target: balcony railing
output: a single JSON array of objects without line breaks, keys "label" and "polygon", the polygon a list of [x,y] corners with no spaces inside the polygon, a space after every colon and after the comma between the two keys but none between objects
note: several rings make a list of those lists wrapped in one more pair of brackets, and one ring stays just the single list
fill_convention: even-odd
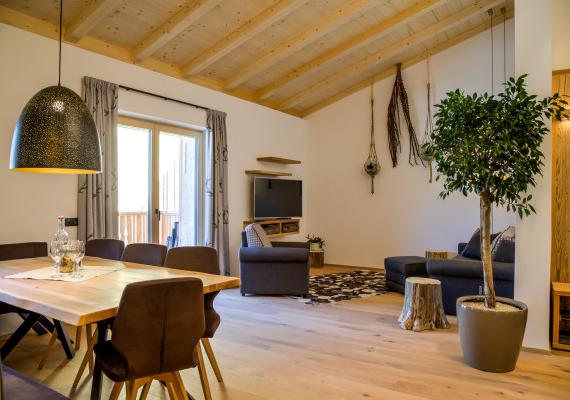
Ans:
[{"label": "balcony railing", "polygon": [[[144,211],[139,211],[135,212],[119,212],[119,225],[120,239],[128,243],[145,243],[149,242],[148,231],[148,213]],[[161,211],[161,216],[159,224],[159,243],[166,244],[166,240],[167,236],[171,235],[173,225],[175,221],[178,221],[178,213],[173,211]]]}]

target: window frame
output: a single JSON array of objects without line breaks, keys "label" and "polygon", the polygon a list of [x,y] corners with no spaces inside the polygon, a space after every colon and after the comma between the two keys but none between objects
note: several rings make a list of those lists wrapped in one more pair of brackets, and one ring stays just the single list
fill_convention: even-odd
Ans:
[{"label": "window frame", "polygon": [[159,189],[160,178],[159,174],[160,166],[160,133],[180,135],[194,138],[197,140],[196,151],[196,208],[195,212],[196,224],[195,238],[197,247],[203,245],[205,216],[204,213],[204,197],[205,175],[204,162],[205,144],[204,131],[194,128],[177,126],[177,125],[154,121],[147,119],[131,117],[132,116],[119,115],[117,125],[130,126],[147,130],[150,132],[149,155],[149,201],[148,208],[149,216],[148,233],[149,243],[153,243],[157,244],[160,242],[159,225],[159,209],[160,203],[159,198]]}]

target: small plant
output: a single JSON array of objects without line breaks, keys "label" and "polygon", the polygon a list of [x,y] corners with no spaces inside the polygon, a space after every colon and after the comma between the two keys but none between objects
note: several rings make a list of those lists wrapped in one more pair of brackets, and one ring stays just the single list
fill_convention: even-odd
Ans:
[{"label": "small plant", "polygon": [[311,234],[310,234],[306,236],[307,240],[307,243],[311,244],[315,243],[320,245],[321,249],[325,247],[325,240],[318,236]]}]

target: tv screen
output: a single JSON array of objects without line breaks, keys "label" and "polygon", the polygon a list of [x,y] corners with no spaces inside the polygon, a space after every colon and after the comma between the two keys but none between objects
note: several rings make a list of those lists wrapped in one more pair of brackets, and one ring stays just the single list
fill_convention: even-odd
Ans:
[{"label": "tv screen", "polygon": [[290,180],[270,178],[255,177],[253,185],[253,209],[254,219],[264,219],[281,218],[302,217],[302,181],[298,180]]}]

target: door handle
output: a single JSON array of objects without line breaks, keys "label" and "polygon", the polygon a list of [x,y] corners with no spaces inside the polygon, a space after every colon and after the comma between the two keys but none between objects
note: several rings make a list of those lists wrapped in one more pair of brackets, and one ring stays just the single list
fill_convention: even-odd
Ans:
[{"label": "door handle", "polygon": [[157,209],[159,208],[155,209],[155,213],[157,216],[157,218],[160,222],[161,217],[161,213],[159,209]]}]

